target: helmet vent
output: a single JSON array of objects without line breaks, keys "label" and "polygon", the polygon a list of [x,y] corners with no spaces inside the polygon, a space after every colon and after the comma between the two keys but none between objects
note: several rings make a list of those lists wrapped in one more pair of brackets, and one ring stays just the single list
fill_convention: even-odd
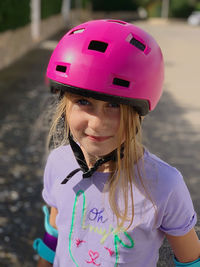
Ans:
[{"label": "helmet vent", "polygon": [[130,41],[130,43],[142,51],[144,51],[146,47],[144,44],[133,37],[132,38]]},{"label": "helmet vent", "polygon": [[66,66],[61,65],[57,65],[56,67],[56,71],[62,72],[65,73],[67,68]]},{"label": "helmet vent", "polygon": [[85,29],[83,27],[82,29],[78,29],[74,30],[69,33],[70,35],[75,34],[82,33]]},{"label": "helmet vent", "polygon": [[103,52],[103,54],[106,50],[108,45],[109,44],[104,42],[98,41],[96,41],[92,40],[89,45],[88,48],[89,50],[93,50],[101,52]]},{"label": "helmet vent", "polygon": [[113,80],[113,84],[116,85],[124,87],[127,87],[128,89],[130,82],[129,81],[117,78],[114,78]]},{"label": "helmet vent", "polygon": [[107,20],[108,22],[112,22],[124,25],[128,23],[125,22],[120,20]]}]

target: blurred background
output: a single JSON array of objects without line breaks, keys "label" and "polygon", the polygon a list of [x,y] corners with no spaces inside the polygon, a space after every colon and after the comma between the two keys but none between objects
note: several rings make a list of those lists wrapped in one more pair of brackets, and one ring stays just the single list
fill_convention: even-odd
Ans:
[{"label": "blurred background", "polygon": [[[47,155],[45,148],[45,142],[49,127],[52,106],[55,100],[45,82],[45,72],[49,58],[58,41],[69,28],[87,20],[104,18],[121,19],[135,24],[152,34],[161,46],[165,60],[165,67],[166,71],[163,96],[157,108],[147,116],[144,122],[144,143],[151,151],[180,170],[190,191],[198,217],[196,230],[200,238],[200,196],[199,192],[200,184],[200,85],[200,0],[55,0],[5,0],[0,2],[0,266],[20,266],[31,267],[36,266],[37,257],[32,248],[33,240],[37,237],[42,237],[44,230],[42,209],[43,201],[41,196],[43,171]],[[157,267],[172,267],[172,252],[166,240],[160,251],[160,259]]]}]

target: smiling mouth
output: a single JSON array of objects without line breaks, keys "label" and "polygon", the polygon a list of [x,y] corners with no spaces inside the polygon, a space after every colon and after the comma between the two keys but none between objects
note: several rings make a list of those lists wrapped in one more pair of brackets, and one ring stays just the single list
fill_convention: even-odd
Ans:
[{"label": "smiling mouth", "polygon": [[97,136],[87,135],[88,138],[93,141],[102,142],[109,139],[110,138],[112,137],[110,136]]}]

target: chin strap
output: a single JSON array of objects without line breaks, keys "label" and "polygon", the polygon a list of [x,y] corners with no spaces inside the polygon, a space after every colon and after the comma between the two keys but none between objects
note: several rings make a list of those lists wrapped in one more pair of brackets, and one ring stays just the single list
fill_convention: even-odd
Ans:
[{"label": "chin strap", "polygon": [[[73,140],[73,138],[69,132],[69,138],[68,136],[70,147],[71,145],[72,150],[77,161],[80,167],[81,168],[78,168],[69,173],[65,179],[60,183],[62,184],[66,184],[69,179],[78,172],[81,171],[83,172],[83,178],[87,178],[91,177],[94,172],[98,169],[98,167],[111,160],[114,161],[118,160],[117,159],[117,149],[112,152],[108,155],[98,160],[97,161],[92,168],[89,169],[86,162],[84,155],[81,149],[77,143]],[[123,158],[124,154],[123,153],[124,148],[122,144],[120,158]]]}]

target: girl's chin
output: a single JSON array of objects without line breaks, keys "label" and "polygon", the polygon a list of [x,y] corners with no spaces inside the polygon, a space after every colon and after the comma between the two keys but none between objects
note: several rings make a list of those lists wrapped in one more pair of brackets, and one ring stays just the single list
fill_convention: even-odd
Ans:
[{"label": "girl's chin", "polygon": [[[106,143],[103,144],[102,142],[101,144],[94,142],[90,142],[86,141],[88,142],[82,142],[82,144],[80,144],[80,146],[85,156],[92,157],[90,158],[104,157],[104,156],[109,154],[118,147],[117,146],[117,145]],[[108,149],[109,148],[111,149]]]},{"label": "girl's chin", "polygon": [[100,149],[82,149],[85,156],[86,157],[93,159],[97,160],[95,159],[99,158],[104,157],[108,155],[114,150],[115,150],[115,148],[112,150],[101,150],[100,152]]}]

